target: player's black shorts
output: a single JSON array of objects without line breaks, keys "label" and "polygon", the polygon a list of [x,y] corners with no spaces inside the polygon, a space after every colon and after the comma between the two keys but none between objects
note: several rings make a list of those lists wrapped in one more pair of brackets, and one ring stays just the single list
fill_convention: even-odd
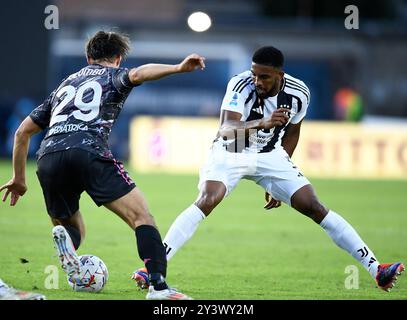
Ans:
[{"label": "player's black shorts", "polygon": [[124,169],[122,163],[113,159],[109,159],[101,158],[94,154],[81,149],[70,149],[68,150],[46,154],[38,162],[38,168],[37,173],[43,192],[48,213],[52,217],[58,219],[66,219],[73,215],[79,208],[79,200],[82,192],[86,191],[96,204],[100,206],[115,200],[129,193],[136,186]]}]

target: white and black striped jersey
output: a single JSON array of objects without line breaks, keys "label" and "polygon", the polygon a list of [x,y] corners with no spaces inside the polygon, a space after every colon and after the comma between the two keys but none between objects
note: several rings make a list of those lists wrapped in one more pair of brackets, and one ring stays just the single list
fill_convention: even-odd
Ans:
[{"label": "white and black striped jersey", "polygon": [[269,116],[278,108],[286,108],[291,110],[290,116],[289,120],[285,126],[273,128],[269,130],[255,130],[245,137],[244,145],[239,139],[229,139],[223,141],[224,137],[217,138],[217,142],[223,143],[227,150],[233,152],[251,152],[260,153],[269,152],[277,148],[281,148],[281,141],[287,127],[290,123],[295,124],[299,123],[305,116],[310,100],[310,92],[304,82],[287,74],[284,75],[281,91],[275,96],[264,99],[258,97],[252,77],[251,71],[246,71],[235,76],[229,81],[225,95],[222,103],[221,110],[233,111],[241,114],[241,121],[247,121],[256,120]]}]

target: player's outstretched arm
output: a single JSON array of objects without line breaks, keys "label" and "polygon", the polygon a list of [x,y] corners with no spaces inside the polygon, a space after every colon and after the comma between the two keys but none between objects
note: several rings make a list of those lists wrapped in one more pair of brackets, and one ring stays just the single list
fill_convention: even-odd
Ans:
[{"label": "player's outstretched arm", "polygon": [[129,77],[130,81],[134,84],[140,84],[147,81],[157,80],[166,76],[177,73],[189,72],[199,69],[203,70],[205,67],[205,58],[197,54],[191,54],[184,59],[181,63],[175,65],[161,64],[146,64],[136,68],[131,69],[129,72]]},{"label": "player's outstretched arm", "polygon": [[0,192],[7,190],[2,198],[3,202],[7,200],[8,195],[11,193],[10,205],[13,206],[16,204],[20,196],[24,195],[27,190],[25,175],[26,162],[28,151],[30,139],[32,135],[41,131],[42,129],[36,124],[33,121],[30,117],[27,117],[20,125],[15,134],[14,140],[13,153],[13,178],[9,182],[4,185],[0,187]]}]

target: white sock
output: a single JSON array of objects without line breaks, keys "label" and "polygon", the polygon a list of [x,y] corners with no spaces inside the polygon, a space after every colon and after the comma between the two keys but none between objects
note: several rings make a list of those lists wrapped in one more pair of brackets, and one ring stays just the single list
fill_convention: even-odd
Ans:
[{"label": "white sock", "polygon": [[166,248],[167,258],[168,262],[172,257],[192,236],[195,232],[199,224],[205,217],[204,213],[196,206],[193,204],[182,212],[175,220],[172,224],[163,241],[163,243]]},{"label": "white sock", "polygon": [[349,253],[363,265],[366,270],[370,273],[374,279],[376,276],[379,263],[372,252],[350,224],[339,215],[333,211],[329,211],[325,218],[321,221],[320,225],[328,234],[337,245]]}]

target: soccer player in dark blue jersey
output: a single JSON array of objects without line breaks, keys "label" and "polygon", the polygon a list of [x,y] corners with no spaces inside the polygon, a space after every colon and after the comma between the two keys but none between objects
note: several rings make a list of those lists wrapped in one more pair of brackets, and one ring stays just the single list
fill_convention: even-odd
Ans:
[{"label": "soccer player in dark blue jersey", "polygon": [[85,234],[84,224],[79,208],[80,193],[86,191],[98,206],[102,205],[114,212],[121,218],[135,231],[139,256],[144,261],[152,284],[147,295],[147,299],[190,299],[186,295],[168,287],[165,281],[167,265],[165,250],[161,238],[143,195],[124,169],[122,164],[113,157],[108,145],[109,134],[131,90],[144,82],[155,80],[172,74],[204,69],[204,58],[197,54],[190,54],[178,65],[148,64],[130,69],[119,67],[129,50],[129,39],[120,33],[99,31],[87,42],[86,49],[88,65],[64,79],[57,89],[22,122],[15,134],[13,154],[13,178],[0,188],[0,192],[6,190],[3,201],[10,195],[12,207],[27,190],[25,172],[27,153],[31,136],[43,130],[48,130],[37,153],[38,167],[37,173],[43,192],[48,213],[54,225],[52,232],[55,245],[63,270],[80,285],[80,280],[77,276],[80,269],[77,251]]}]

